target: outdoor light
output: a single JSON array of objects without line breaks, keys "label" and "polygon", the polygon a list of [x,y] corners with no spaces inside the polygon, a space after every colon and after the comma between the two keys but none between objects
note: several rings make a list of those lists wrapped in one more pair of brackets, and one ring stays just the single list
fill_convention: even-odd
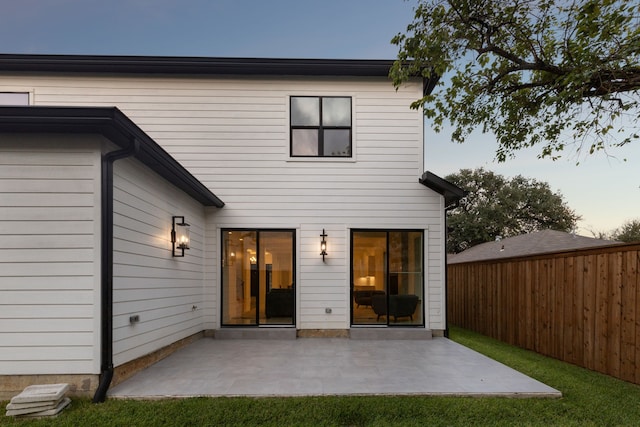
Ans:
[{"label": "outdoor light", "polygon": [[[189,249],[189,230],[190,224],[185,223],[184,216],[172,216],[172,228],[171,235],[172,249],[172,253],[173,257],[184,257],[184,253],[185,249]],[[181,250],[181,254],[177,254],[177,250]],[[176,221],[179,219],[179,222]]]},{"label": "outdoor light", "polygon": [[326,254],[327,256],[326,245],[326,237],[328,236],[325,231],[325,229],[323,229],[323,233],[320,235],[321,239],[321,251],[320,255],[322,255],[323,261],[324,263],[325,259]]}]

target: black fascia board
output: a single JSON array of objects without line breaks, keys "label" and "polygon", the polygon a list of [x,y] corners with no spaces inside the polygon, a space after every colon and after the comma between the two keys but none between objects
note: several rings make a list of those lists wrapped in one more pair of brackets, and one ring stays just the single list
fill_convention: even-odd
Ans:
[{"label": "black fascia board", "polygon": [[50,55],[28,54],[0,54],[0,71],[39,72],[57,72],[127,74],[172,74],[247,75],[303,75],[318,76],[322,75],[345,76],[387,76],[394,60],[354,59],[304,59],[201,57],[129,56],[90,55]]},{"label": "black fascia board", "polygon": [[445,200],[445,208],[453,205],[469,193],[452,183],[428,171],[426,171],[419,180],[420,183],[444,196]]},{"label": "black fascia board", "polygon": [[15,107],[0,107],[0,133],[42,133],[99,134],[105,137],[121,148],[129,148],[136,140],[139,146],[135,156],[138,160],[205,206],[223,207],[224,203],[125,115],[118,109],[114,107],[63,107],[17,106]]},{"label": "black fascia board", "polygon": [[[136,56],[84,55],[5,54],[0,54],[0,72],[61,73],[132,74],[161,75],[229,75],[252,76],[324,76],[387,77],[395,60],[365,59],[313,59],[265,58],[200,57]],[[435,75],[430,79],[423,77],[423,93],[426,95],[432,91],[440,77]]]}]

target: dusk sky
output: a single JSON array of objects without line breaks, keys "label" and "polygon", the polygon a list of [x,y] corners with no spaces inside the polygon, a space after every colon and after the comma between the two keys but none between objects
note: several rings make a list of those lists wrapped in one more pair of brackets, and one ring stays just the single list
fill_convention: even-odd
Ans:
[{"label": "dusk sky", "polygon": [[[416,0],[148,0],[0,0],[0,53],[134,55],[237,57],[395,59],[398,49],[389,42],[394,35],[405,30],[412,18]],[[640,218],[640,143],[591,156],[577,156],[570,151],[559,161],[536,159],[537,150],[524,152],[502,164],[494,162],[496,145],[491,136],[478,134],[462,145],[449,142],[449,134],[433,134],[426,121],[426,169],[443,176],[465,168],[482,167],[510,177],[518,174],[548,182],[553,190],[561,192],[570,207],[583,217],[578,233],[590,236],[590,230],[609,232],[628,220]]]}]

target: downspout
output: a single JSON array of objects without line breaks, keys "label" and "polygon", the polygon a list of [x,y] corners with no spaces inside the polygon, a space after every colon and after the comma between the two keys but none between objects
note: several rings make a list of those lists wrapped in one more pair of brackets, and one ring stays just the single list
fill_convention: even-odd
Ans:
[{"label": "downspout", "polygon": [[446,247],[448,239],[448,235],[447,214],[448,211],[459,207],[459,199],[455,203],[444,208],[444,213],[445,249],[444,253],[445,255],[444,260],[445,264],[444,275],[444,284],[445,282],[444,290],[445,312],[444,314],[445,318],[445,324],[444,337],[449,338],[448,306],[448,252]]},{"label": "downspout", "polygon": [[135,155],[139,149],[139,140],[133,139],[129,147],[124,149],[110,152],[103,155],[101,165],[101,369],[99,383],[93,398],[93,403],[101,403],[105,401],[107,392],[113,377],[114,370],[113,363],[113,163],[118,160]]}]

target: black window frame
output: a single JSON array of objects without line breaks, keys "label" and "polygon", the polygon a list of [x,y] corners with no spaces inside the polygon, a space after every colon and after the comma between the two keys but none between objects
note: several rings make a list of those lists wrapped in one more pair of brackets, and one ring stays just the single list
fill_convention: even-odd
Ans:
[{"label": "black window frame", "polygon": [[[290,112],[289,125],[290,157],[295,158],[353,158],[353,100],[351,96],[326,96],[304,95],[301,96],[293,95],[288,98],[290,102],[289,107]],[[311,98],[318,99],[319,105],[319,109],[318,126],[296,125],[292,125],[292,103],[294,98]],[[323,125],[323,99],[337,99],[349,99],[349,126],[327,126]],[[318,130],[318,155],[293,155],[293,131],[300,129]],[[349,138],[349,155],[328,155],[324,154],[324,130],[348,130]]]},{"label": "black window frame", "polygon": [[[425,230],[421,229],[404,228],[400,229],[386,228],[352,228],[350,231],[350,255],[349,259],[350,297],[350,326],[355,328],[362,327],[370,327],[375,326],[397,328],[424,328],[426,325],[427,286],[428,282],[426,267],[427,267],[425,247],[425,241],[426,235]],[[391,322],[390,316],[386,316],[386,324],[374,323],[354,323],[354,293],[355,287],[354,266],[354,234],[362,232],[366,233],[370,232],[386,234],[386,254],[390,254],[390,234],[398,232],[415,233],[420,233],[422,241],[422,254],[420,264],[422,275],[421,291],[422,290],[420,309],[421,311],[421,323],[401,323]],[[389,267],[390,260],[388,256],[384,261],[384,273],[386,277],[386,304],[389,305],[389,290],[390,278],[392,274]]]}]

